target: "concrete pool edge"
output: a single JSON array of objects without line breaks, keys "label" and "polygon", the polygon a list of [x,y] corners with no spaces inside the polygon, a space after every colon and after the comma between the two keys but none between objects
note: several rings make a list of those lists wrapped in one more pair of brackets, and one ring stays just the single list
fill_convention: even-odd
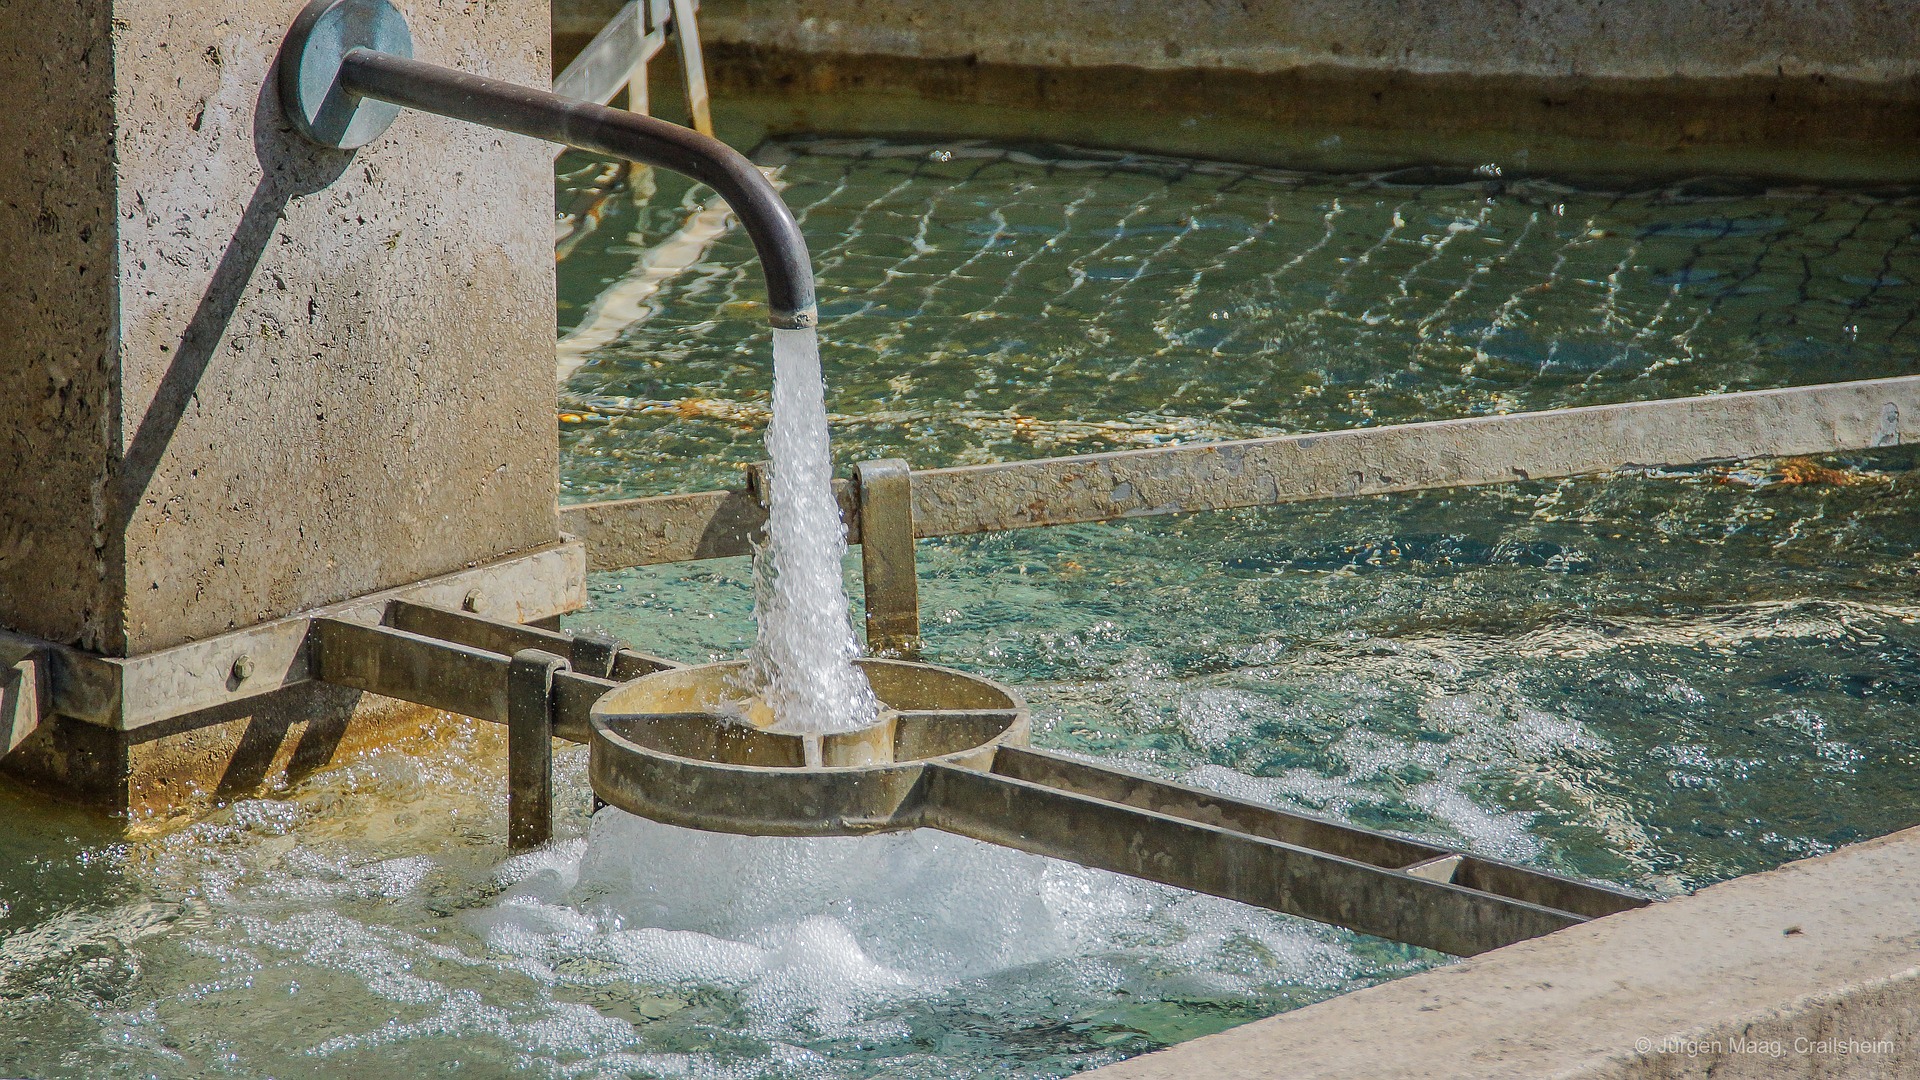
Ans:
[{"label": "concrete pool edge", "polygon": [[[888,0],[854,7],[825,3],[771,6],[748,0],[706,0],[699,18],[722,133],[747,144],[766,134],[826,133],[1049,141],[1337,172],[1429,165],[1472,167],[1493,162],[1512,172],[1578,179],[1675,178],[1712,173],[1846,184],[1909,181],[1920,172],[1920,67],[1913,62],[1919,29],[1893,5],[1867,0],[1719,5],[1617,5],[1601,10],[1564,0],[1525,0],[1497,7],[1441,0],[1387,6],[1351,0],[1293,5],[1138,8],[1108,0],[1078,0],[1040,8],[998,0],[961,6],[942,0]],[[555,0],[555,55],[566,57],[618,6],[618,0]],[[673,99],[671,63],[659,66],[657,101]]]},{"label": "concrete pool edge", "polygon": [[1668,1077],[1909,1076],[1920,1063],[1920,1017],[1912,1011],[1920,983],[1920,828],[1912,828],[1769,871],[1731,879],[1685,897],[1603,919],[1103,1068],[1087,1074],[1105,1080],[1188,1080],[1192,1077]]}]

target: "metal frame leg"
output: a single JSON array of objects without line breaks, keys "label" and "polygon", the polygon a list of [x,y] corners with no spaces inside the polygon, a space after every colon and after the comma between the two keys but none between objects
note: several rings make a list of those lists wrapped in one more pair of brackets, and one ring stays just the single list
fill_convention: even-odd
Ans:
[{"label": "metal frame leg", "polygon": [[543,845],[552,839],[552,743],[554,727],[554,676],[571,669],[568,660],[541,650],[527,648],[512,655],[508,676],[508,845],[510,851],[523,851]]},{"label": "metal frame leg", "polygon": [[871,655],[911,659],[918,658],[921,649],[910,468],[902,459],[884,459],[855,464],[854,471],[858,492],[862,568],[865,592],[868,650]]}]

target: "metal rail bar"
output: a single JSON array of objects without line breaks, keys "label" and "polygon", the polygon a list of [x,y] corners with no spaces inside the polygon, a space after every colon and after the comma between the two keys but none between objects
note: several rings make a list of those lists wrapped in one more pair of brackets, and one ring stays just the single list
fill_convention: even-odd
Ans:
[{"label": "metal rail bar", "polygon": [[[309,644],[315,679],[496,723],[510,723],[507,683],[513,653],[386,625],[371,625],[330,618],[314,619]],[[613,679],[565,669],[554,675],[554,736],[583,744],[591,739],[587,715],[593,702],[622,681],[661,669],[652,657],[622,649],[615,662]],[[473,622],[492,622],[475,617],[428,622],[415,613],[410,619],[417,626],[444,626],[459,629],[461,637],[501,644],[514,641],[508,630],[523,629],[542,636],[550,632],[503,623],[475,633]],[[681,666],[669,661],[658,661],[663,666]]]},{"label": "metal rail bar", "polygon": [[401,630],[507,656],[528,649],[539,649],[567,658],[574,671],[626,681],[654,671],[683,666],[676,661],[636,651],[610,640],[490,619],[475,614],[400,600],[389,602],[384,624]]},{"label": "metal rail bar", "polygon": [[[609,570],[671,562],[700,560],[751,554],[753,538],[764,531],[768,512],[754,492],[738,490],[697,492],[573,505],[560,508],[563,530],[587,543],[590,570]],[[861,544],[857,492],[851,483],[835,480],[835,496],[848,530],[848,544]]]},{"label": "metal rail bar", "polygon": [[1452,954],[1473,955],[1588,921],[1581,915],[1384,868],[1331,853],[1088,796],[1003,775],[931,763],[926,766],[922,824],[983,841],[1218,896]]},{"label": "metal rail bar", "polygon": [[[1163,448],[916,471],[911,474],[914,536],[922,538],[1600,473],[1637,465],[1670,465],[1833,452],[1908,444],[1920,439],[1920,375],[1895,378],[1543,411]],[[588,543],[590,569],[599,570],[747,554],[752,533],[765,519],[744,492],[700,492],[562,507],[562,528]],[[850,526],[858,520],[857,506],[842,498]]]},{"label": "metal rail bar", "polygon": [[340,65],[340,87],[355,95],[684,173],[714,189],[732,207],[760,257],[769,295],[769,321],[777,328],[807,328],[816,322],[814,282],[806,242],[792,214],[763,173],[746,157],[710,136],[651,117],[359,47],[347,53]]},{"label": "metal rail bar", "polygon": [[309,648],[313,649],[315,676],[318,680],[496,723],[508,722],[507,680],[510,658],[504,655],[385,626],[373,626],[322,617],[313,621]]},{"label": "metal rail bar", "polygon": [[1591,918],[1644,906],[1649,900],[1636,893],[1472,855],[1427,842],[1411,840],[1331,820],[1287,811],[1032,748],[1003,746],[996,753],[991,772],[1003,776],[1290,845],[1307,847],[1378,867],[1421,876]]}]

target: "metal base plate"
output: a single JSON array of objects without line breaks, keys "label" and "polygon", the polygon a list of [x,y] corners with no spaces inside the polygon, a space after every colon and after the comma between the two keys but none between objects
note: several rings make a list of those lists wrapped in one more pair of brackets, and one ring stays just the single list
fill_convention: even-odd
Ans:
[{"label": "metal base plate", "polygon": [[295,21],[284,44],[278,69],[282,107],[290,123],[304,136],[322,145],[342,149],[356,149],[383,134],[402,110],[399,106],[350,94],[341,88],[338,75],[344,56],[359,47],[407,58],[412,57],[412,39],[405,17],[387,0],[312,0]]}]

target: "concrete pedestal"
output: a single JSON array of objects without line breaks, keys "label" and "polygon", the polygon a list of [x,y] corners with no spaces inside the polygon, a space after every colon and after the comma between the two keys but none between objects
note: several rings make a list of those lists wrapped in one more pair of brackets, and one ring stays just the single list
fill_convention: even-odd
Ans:
[{"label": "concrete pedestal", "polygon": [[[106,658],[137,658],[360,596],[550,548],[559,542],[552,344],[551,150],[533,142],[422,115],[403,116],[383,138],[351,155],[304,143],[281,118],[270,68],[302,0],[18,0],[0,8],[0,81],[11,90],[0,128],[10,159],[0,167],[0,294],[9,298],[0,331],[7,376],[0,423],[0,628]],[[415,0],[407,6],[420,58],[533,85],[547,85],[549,36],[546,0]],[[50,723],[9,759],[9,767],[69,780],[122,809],[153,775],[182,773],[177,755],[132,753],[127,737],[73,727],[79,720]],[[176,735],[212,725],[247,735],[195,736],[192,770],[216,777],[269,732],[339,728],[356,707],[352,695],[303,690],[237,716],[218,711],[168,720]],[[555,585],[520,615],[544,618],[579,600]]]}]

